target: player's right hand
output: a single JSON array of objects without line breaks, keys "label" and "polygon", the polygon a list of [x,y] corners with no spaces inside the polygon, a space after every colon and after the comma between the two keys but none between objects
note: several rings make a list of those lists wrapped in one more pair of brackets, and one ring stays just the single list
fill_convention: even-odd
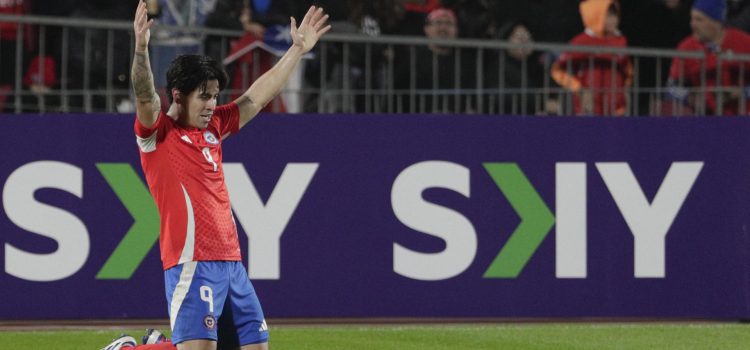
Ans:
[{"label": "player's right hand", "polygon": [[150,37],[150,28],[153,23],[153,19],[149,20],[148,17],[147,5],[145,1],[140,0],[136,11],[133,25],[135,37],[135,49],[142,52],[147,50]]}]

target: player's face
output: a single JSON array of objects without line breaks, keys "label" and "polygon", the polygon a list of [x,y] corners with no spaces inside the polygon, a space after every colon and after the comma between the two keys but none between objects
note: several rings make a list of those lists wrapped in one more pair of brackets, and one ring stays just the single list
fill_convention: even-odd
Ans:
[{"label": "player's face", "polygon": [[201,129],[205,129],[208,125],[212,117],[212,115],[216,107],[219,93],[220,92],[218,80],[213,79],[207,82],[204,90],[200,87],[188,95],[185,108],[187,112],[187,125]]},{"label": "player's face", "polygon": [[690,25],[694,35],[699,41],[704,43],[716,41],[720,35],[721,31],[721,24],[717,21],[713,20],[701,12],[696,10],[691,10],[691,18]]}]

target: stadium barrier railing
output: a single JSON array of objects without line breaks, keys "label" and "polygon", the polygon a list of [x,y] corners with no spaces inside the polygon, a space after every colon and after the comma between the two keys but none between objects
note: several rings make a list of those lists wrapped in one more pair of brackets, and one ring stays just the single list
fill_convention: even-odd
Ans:
[{"label": "stadium barrier railing", "polygon": [[[339,33],[335,30],[324,37],[312,56],[305,61],[293,82],[286,87],[281,98],[270,105],[267,111],[297,113],[469,113],[515,115],[699,115],[747,114],[747,78],[750,74],[750,55],[720,53],[714,70],[703,52],[687,52],[668,49],[600,47],[545,43],[515,44],[507,41],[466,39],[434,40],[419,37],[379,36]],[[133,46],[132,23],[128,21],[32,16],[0,15],[0,21],[18,23],[13,62],[1,62],[15,66],[15,76],[0,85],[0,104],[6,113],[83,112],[130,113],[133,109],[129,74]],[[244,36],[242,31],[166,26],[156,24],[152,38],[168,32],[192,36],[197,41],[196,53],[207,54],[224,61],[238,50],[231,46]],[[226,102],[246,88],[264,69],[264,60],[273,60],[273,50],[247,45],[246,59],[229,64],[230,77],[242,81],[237,87],[230,86],[220,102]],[[586,88],[573,92],[559,86],[552,77],[551,69],[557,58],[564,53],[588,57],[587,61],[565,64],[564,71],[573,76],[580,70],[600,70],[599,82],[589,81]],[[418,71],[427,62],[419,62],[419,52],[432,45],[447,47],[454,52],[446,68],[442,57],[431,53],[431,76],[426,86]],[[633,72],[631,84],[621,84],[615,75],[624,74],[620,59],[628,57]],[[528,56],[511,64],[511,50],[528,52]],[[715,71],[723,69],[736,80],[728,84]],[[699,63],[699,71],[686,72],[689,59]],[[51,69],[55,82],[45,84],[42,77],[50,75]],[[676,70],[678,78],[668,79],[670,69]],[[152,52],[152,61],[160,60],[159,54]]]}]

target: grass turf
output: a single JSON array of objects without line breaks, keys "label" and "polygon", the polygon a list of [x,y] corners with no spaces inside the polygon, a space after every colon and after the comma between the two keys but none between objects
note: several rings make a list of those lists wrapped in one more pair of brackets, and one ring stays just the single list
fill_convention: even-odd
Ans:
[{"label": "grass turf", "polygon": [[[368,326],[281,326],[271,329],[271,348],[275,350],[358,349],[387,349],[410,350],[433,349],[601,349],[747,349],[750,343],[750,325],[729,323],[629,323],[625,324],[603,323],[569,323],[565,324],[492,324]],[[116,330],[56,331],[0,331],[0,349],[52,349],[63,350],[100,349],[121,333],[133,334],[138,339],[144,330],[138,329]]]}]

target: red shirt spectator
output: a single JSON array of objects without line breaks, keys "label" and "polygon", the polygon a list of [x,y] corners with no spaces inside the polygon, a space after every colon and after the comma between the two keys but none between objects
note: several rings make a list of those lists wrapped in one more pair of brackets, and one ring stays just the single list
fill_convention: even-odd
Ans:
[{"label": "red shirt spectator", "polygon": [[51,56],[42,56],[36,55],[31,61],[24,75],[23,81],[23,85],[30,88],[33,92],[42,92],[54,86],[58,83],[56,64],[55,59]]},{"label": "red shirt spectator", "polygon": [[[0,81],[7,83],[12,83],[12,79],[16,68],[15,59],[16,40],[18,39],[18,32],[20,25],[19,23],[10,21],[6,22],[0,21],[0,59],[3,63],[3,67],[0,71]],[[0,0],[0,14],[7,15],[16,15],[21,16],[30,12],[31,4],[31,0]],[[24,41],[22,46],[26,49],[31,48],[33,44],[31,27],[27,25],[24,29],[22,40]],[[22,66],[19,62],[18,66]]]},{"label": "red shirt spectator", "polygon": [[[723,0],[697,0],[694,4],[691,13],[691,27],[694,33],[679,44],[677,49],[683,51],[700,51],[705,53],[705,89],[702,102],[699,95],[689,93],[686,87],[702,87],[703,72],[702,67],[704,63],[702,59],[673,59],[670,71],[670,93],[673,97],[686,103],[694,110],[700,109],[701,103],[705,100],[705,113],[710,114],[735,115],[739,113],[740,99],[745,92],[745,87],[750,81],[750,63],[739,61],[735,61],[725,58],[720,59],[720,72],[718,54],[750,54],[750,35],[736,29],[723,27],[726,11],[726,5]],[[719,86],[730,88],[723,91],[715,91]],[[744,69],[744,77],[739,73]]]}]

